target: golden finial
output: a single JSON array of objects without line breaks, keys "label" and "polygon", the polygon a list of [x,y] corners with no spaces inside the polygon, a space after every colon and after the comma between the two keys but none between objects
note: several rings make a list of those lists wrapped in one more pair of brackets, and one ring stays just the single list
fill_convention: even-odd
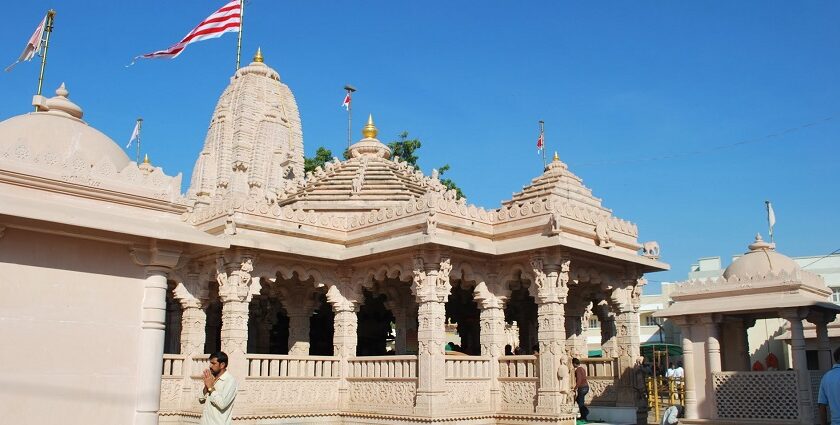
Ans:
[{"label": "golden finial", "polygon": [[261,49],[259,46],[258,49],[253,59],[253,62],[263,63],[264,61],[261,51]]},{"label": "golden finial", "polygon": [[145,157],[143,163],[146,164],[150,164],[150,162],[148,154],[145,154]]},{"label": "golden finial", "polygon": [[362,134],[365,138],[374,138],[378,135],[378,130],[375,126],[372,118],[372,114],[370,114],[367,124],[363,127]]},{"label": "golden finial", "polygon": [[559,161],[559,157],[557,151],[554,152],[553,161],[555,162]]}]

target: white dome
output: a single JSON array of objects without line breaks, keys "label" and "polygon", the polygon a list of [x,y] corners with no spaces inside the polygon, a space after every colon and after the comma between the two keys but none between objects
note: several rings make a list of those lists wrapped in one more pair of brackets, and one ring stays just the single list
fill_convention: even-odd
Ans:
[{"label": "white dome", "polygon": [[67,92],[63,84],[56,92],[57,96],[47,99],[36,95],[34,103],[39,106],[39,111],[13,117],[0,122],[0,153],[21,149],[25,150],[36,156],[51,156],[58,159],[63,159],[75,156],[91,167],[106,158],[119,170],[128,165],[130,160],[123,150],[111,138],[82,121],[82,110],[67,98]]},{"label": "white dome", "polygon": [[753,244],[749,245],[750,250],[731,264],[723,273],[723,277],[727,279],[732,276],[766,276],[772,274],[778,274],[783,271],[790,275],[800,271],[800,267],[790,258],[775,251],[775,245],[763,241],[760,235],[756,235],[756,238]]}]

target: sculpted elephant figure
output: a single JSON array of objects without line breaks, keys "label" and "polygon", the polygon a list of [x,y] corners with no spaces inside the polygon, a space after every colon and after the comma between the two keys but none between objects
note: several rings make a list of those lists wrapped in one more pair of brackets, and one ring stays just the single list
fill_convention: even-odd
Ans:
[{"label": "sculpted elephant figure", "polygon": [[660,248],[658,242],[654,241],[649,241],[643,243],[642,251],[644,256],[655,259],[660,257]]}]

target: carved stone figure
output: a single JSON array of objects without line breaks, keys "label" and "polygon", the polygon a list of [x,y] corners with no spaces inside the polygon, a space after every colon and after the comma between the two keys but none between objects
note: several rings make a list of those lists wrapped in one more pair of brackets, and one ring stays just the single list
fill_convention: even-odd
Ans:
[{"label": "carved stone figure", "polygon": [[426,225],[425,234],[430,235],[434,234],[436,230],[437,225],[436,210],[433,209],[429,211],[426,221]]},{"label": "carved stone figure", "polygon": [[606,220],[601,220],[596,223],[595,232],[597,240],[599,246],[605,248],[611,248],[616,245],[611,241],[611,233],[608,224]]},{"label": "carved stone figure", "polygon": [[642,251],[644,256],[653,259],[658,259],[660,255],[660,248],[658,242],[654,241],[650,241],[643,243]]}]

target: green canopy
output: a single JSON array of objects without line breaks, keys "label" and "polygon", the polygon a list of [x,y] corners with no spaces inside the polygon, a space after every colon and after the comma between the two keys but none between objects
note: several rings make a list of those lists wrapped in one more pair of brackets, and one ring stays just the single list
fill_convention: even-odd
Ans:
[{"label": "green canopy", "polygon": [[653,350],[660,351],[667,351],[669,357],[677,357],[682,356],[683,352],[682,347],[676,344],[658,343],[645,343],[640,346],[640,351],[642,355],[649,360],[653,360]]},{"label": "green canopy", "polygon": [[598,357],[602,357],[602,349],[591,349],[593,350],[588,350],[588,356],[589,358]]}]

